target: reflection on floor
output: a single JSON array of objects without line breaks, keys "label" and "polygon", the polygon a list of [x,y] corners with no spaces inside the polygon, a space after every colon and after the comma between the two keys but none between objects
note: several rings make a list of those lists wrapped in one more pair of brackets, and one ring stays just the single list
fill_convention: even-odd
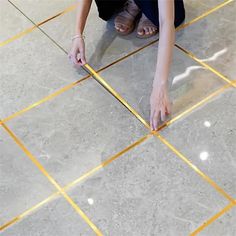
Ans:
[{"label": "reflection on floor", "polygon": [[158,133],[151,133],[149,127],[149,99],[155,67],[156,56],[158,49],[158,36],[143,40],[136,38],[134,33],[125,37],[118,36],[113,29],[113,18],[108,23],[98,18],[95,4],[93,3],[85,31],[86,39],[87,69],[75,70],[68,61],[66,53],[69,49],[74,29],[76,8],[75,1],[62,0],[58,1],[2,0],[0,12],[1,28],[0,40],[1,82],[0,95],[2,100],[0,110],[0,223],[1,235],[27,236],[36,235],[65,236],[89,235],[136,236],[150,235],[167,236],[197,235],[214,236],[236,236],[236,147],[236,118],[235,114],[236,102],[236,41],[236,2],[232,0],[217,0],[203,1],[185,0],[186,22],[177,29],[173,62],[170,75],[170,96],[173,104],[172,115],[160,128]]}]

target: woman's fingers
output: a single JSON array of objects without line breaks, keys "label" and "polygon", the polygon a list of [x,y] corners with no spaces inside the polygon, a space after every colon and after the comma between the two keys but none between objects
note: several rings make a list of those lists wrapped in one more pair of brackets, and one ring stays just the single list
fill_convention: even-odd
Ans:
[{"label": "woman's fingers", "polygon": [[160,116],[159,115],[160,112],[159,112],[155,110],[156,111],[150,112],[152,113],[150,119],[150,126],[153,131],[156,131],[158,127],[159,121]]},{"label": "woman's fingers", "polygon": [[80,58],[81,64],[82,66],[86,64],[85,53],[83,49],[80,53]]},{"label": "woman's fingers", "polygon": [[151,130],[154,130],[153,117],[154,110],[153,110],[151,106],[150,119],[150,124]]},{"label": "woman's fingers", "polygon": [[153,119],[154,126],[154,130],[157,131],[160,117],[160,111],[159,110],[155,112]]},{"label": "woman's fingers", "polygon": [[161,116],[161,121],[164,122],[166,118],[166,107],[164,106],[162,106],[160,110]]},{"label": "woman's fingers", "polygon": [[171,114],[171,104],[168,100],[167,104],[166,109],[168,115]]},{"label": "woman's fingers", "polygon": [[85,53],[85,46],[84,42],[82,38],[77,38],[75,39],[74,39],[73,43],[69,56],[70,61],[73,63],[76,68],[78,68],[86,64]]}]

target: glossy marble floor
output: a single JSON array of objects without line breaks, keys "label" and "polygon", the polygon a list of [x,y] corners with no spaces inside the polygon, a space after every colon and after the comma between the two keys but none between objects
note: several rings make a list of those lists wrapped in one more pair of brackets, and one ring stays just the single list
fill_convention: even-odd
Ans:
[{"label": "glossy marble floor", "polygon": [[53,1],[39,0],[0,0],[0,95],[1,99],[0,116],[0,235],[9,236],[59,236],[98,235],[121,236],[182,236],[193,235],[216,236],[236,236],[236,78],[236,1],[232,0],[185,0],[186,20],[176,31],[176,42],[170,77],[170,94],[173,111],[167,122],[161,125],[158,133],[151,133],[148,122],[149,118],[149,99],[158,48],[158,36],[143,40],[136,38],[134,33],[125,37],[118,36],[113,29],[113,18],[108,23],[98,18],[95,4],[93,3],[85,31],[86,41],[87,64],[84,69],[75,70],[69,62],[66,55],[69,49],[74,29],[76,1],[70,0],[57,0]]}]

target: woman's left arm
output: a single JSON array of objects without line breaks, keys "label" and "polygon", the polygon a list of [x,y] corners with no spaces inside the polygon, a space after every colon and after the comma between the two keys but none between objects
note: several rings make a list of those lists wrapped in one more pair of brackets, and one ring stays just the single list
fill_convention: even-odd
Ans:
[{"label": "woman's left arm", "polygon": [[157,130],[160,119],[163,121],[166,119],[166,114],[171,114],[170,108],[170,104],[168,92],[168,80],[172,58],[174,44],[175,40],[174,11],[174,0],[158,0],[159,14],[159,42],[157,60],[155,76],[153,83],[153,88],[152,93],[150,99],[151,110],[150,119],[150,125],[153,130]]}]

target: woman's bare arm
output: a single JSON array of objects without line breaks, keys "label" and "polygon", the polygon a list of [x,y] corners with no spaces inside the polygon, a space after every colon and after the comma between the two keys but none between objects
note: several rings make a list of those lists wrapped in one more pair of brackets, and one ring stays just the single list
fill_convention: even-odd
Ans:
[{"label": "woman's bare arm", "polygon": [[69,58],[74,65],[74,66],[78,68],[86,64],[85,49],[85,45],[84,40],[82,36],[86,23],[87,18],[91,7],[92,0],[80,0],[80,2],[78,6],[76,20],[76,26],[75,31],[76,37],[74,37],[72,44],[72,46],[68,56],[69,56]]},{"label": "woman's bare arm", "polygon": [[80,2],[77,9],[76,26],[75,32],[79,35],[83,33],[86,22],[91,6],[92,0],[82,0],[78,1]]},{"label": "woman's bare arm", "polygon": [[159,38],[159,43],[157,61],[154,85],[154,87],[156,83],[165,83],[168,79],[170,67],[172,59],[172,55],[175,37],[174,16],[174,0],[158,0],[159,10],[159,33],[160,37]]},{"label": "woman's bare arm", "polygon": [[150,123],[152,130],[157,130],[158,125],[160,118],[163,122],[167,116],[165,115],[170,113],[170,104],[168,94],[168,80],[172,58],[174,42],[175,40],[175,35],[174,18],[175,20],[174,11],[174,0],[158,0],[159,12],[159,43],[155,76],[153,83],[153,89],[152,94],[150,100],[151,108]]}]

